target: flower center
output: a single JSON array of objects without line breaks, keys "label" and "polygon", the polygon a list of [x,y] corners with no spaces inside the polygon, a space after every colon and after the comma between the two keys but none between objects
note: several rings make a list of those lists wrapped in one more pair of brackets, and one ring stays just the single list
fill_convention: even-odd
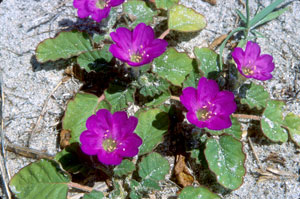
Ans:
[{"label": "flower center", "polygon": [[113,152],[117,147],[117,142],[114,140],[110,138],[106,139],[105,139],[102,144],[103,147],[105,151],[109,152]]},{"label": "flower center", "polygon": [[247,66],[243,66],[242,69],[243,74],[248,75],[253,75],[255,70],[256,70],[256,66],[251,67]]},{"label": "flower center", "polygon": [[108,4],[110,1],[111,0],[106,1],[108,0],[98,0],[96,3],[96,7],[100,9],[102,9],[108,6]]},{"label": "flower center", "polygon": [[138,54],[131,54],[130,59],[132,62],[136,62],[137,63],[142,61],[142,56]]},{"label": "flower center", "polygon": [[212,112],[207,109],[207,106],[203,106],[202,108],[198,109],[196,113],[198,120],[202,121],[206,121],[206,120],[211,118]]}]

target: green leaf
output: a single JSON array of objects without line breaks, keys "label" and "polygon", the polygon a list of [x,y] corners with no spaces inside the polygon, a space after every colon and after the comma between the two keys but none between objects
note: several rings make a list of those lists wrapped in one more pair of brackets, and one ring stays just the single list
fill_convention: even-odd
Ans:
[{"label": "green leaf", "polygon": [[212,50],[208,48],[201,48],[195,47],[194,49],[194,53],[196,57],[200,70],[204,72],[204,76],[211,79],[215,79],[217,76],[219,70],[218,65],[218,54],[217,54]]},{"label": "green leaf", "polygon": [[190,186],[186,187],[181,191],[179,195],[179,199],[220,199],[220,197],[216,194],[212,193],[211,191],[206,188],[201,186],[199,187],[193,187]]},{"label": "green leaf", "polygon": [[113,179],[113,190],[110,192],[109,197],[109,198],[116,199],[125,199],[127,195],[127,192],[125,191],[123,186],[121,185],[123,184],[121,180],[119,180]]},{"label": "green leaf", "polygon": [[177,4],[179,0],[156,0],[155,3],[157,8],[160,9],[168,10],[169,9],[175,4]]},{"label": "green leaf", "polygon": [[300,148],[300,116],[293,113],[290,113],[285,117],[284,122],[285,126],[288,130],[291,138]]},{"label": "green leaf", "polygon": [[140,93],[144,96],[148,96],[153,97],[156,95],[158,95],[164,92],[168,92],[169,85],[170,85],[165,79],[161,78],[149,73],[145,73],[141,75],[140,75],[138,79],[138,81],[140,89]]},{"label": "green leaf", "polygon": [[131,173],[135,170],[135,165],[130,161],[126,159],[124,159],[121,164],[115,167],[114,170],[114,174],[119,177],[122,177],[123,175],[127,175]]},{"label": "green leaf", "polygon": [[27,199],[35,199],[33,198],[44,199],[54,198],[59,199],[66,199],[68,190],[68,184],[70,181],[70,176],[59,168],[59,164],[54,161],[46,160],[42,159],[27,166],[22,169],[16,174],[14,176],[11,180],[9,185],[11,190],[18,198]]},{"label": "green leaf", "polygon": [[83,162],[78,155],[79,146],[78,143],[74,143],[74,144],[68,146],[60,152],[58,152],[55,156],[54,160],[58,161],[62,166],[65,171],[76,174],[79,173],[83,174],[87,174],[91,168],[92,167],[87,167]]},{"label": "green leaf", "polygon": [[188,8],[182,5],[175,5],[169,10],[168,19],[168,25],[169,29],[177,31],[188,32],[192,32],[202,30],[206,25],[206,21],[204,16],[198,13],[194,10],[190,8]]},{"label": "green leaf", "polygon": [[200,80],[200,78],[204,76],[203,72],[202,71],[198,72],[191,71],[193,72],[190,72],[186,78],[183,83],[183,88],[190,87],[197,88],[199,80]]},{"label": "green leaf", "polygon": [[153,21],[153,17],[157,15],[157,11],[152,11],[152,9],[148,7],[144,1],[133,0],[131,1],[127,1],[127,2],[123,4],[123,12],[124,12],[132,19],[134,19],[134,23],[133,21],[131,25],[130,23],[131,28],[136,26],[140,23],[144,23],[148,25]]},{"label": "green leaf", "polygon": [[200,164],[201,162],[200,157],[199,159],[200,154],[200,150],[198,149],[192,149],[194,150],[189,151],[191,155],[192,156],[190,157],[195,159],[197,164]]},{"label": "green leaf", "polygon": [[129,194],[130,199],[141,199],[142,197],[140,193],[139,193],[141,188],[140,183],[135,180],[131,179],[130,182],[130,196]]},{"label": "green leaf", "polygon": [[98,72],[102,70],[100,69],[104,70],[102,69],[109,66],[107,66],[108,61],[109,63],[113,57],[111,53],[109,51],[109,45],[105,45],[101,50],[90,51],[80,54],[77,58],[77,62],[81,68],[86,70],[88,72],[94,71]]},{"label": "green leaf", "polygon": [[281,101],[279,101],[271,100],[267,102],[266,108],[263,113],[261,121],[261,127],[264,134],[267,137],[271,140],[275,142],[285,142],[288,140],[288,136],[287,132],[280,126],[284,125],[283,120],[282,109],[285,104]]},{"label": "green leaf", "polygon": [[88,35],[85,33],[76,31],[73,31],[69,32],[62,32],[58,34],[55,38],[50,38],[45,40],[38,45],[36,51],[36,57],[39,62],[55,61],[61,59],[65,59],[70,58],[74,56],[76,56],[84,52],[92,50],[92,48]]},{"label": "green leaf", "polygon": [[170,99],[171,95],[169,92],[165,92],[163,93],[157,97],[156,97],[151,101],[144,104],[148,107],[154,107],[158,106],[162,104],[167,100]]},{"label": "green leaf", "polygon": [[264,18],[257,24],[256,23],[256,27],[264,24],[270,21],[275,19],[285,12],[286,11],[288,10],[287,6],[286,8],[281,9],[277,11],[275,11],[269,14]]},{"label": "green leaf", "polygon": [[170,168],[168,160],[163,157],[159,154],[155,152],[152,153],[148,155],[144,158],[142,160],[139,164],[139,170],[138,172],[140,177],[144,180],[151,180],[155,182],[158,181],[165,179],[165,175],[168,174]]},{"label": "green leaf", "polygon": [[92,38],[93,42],[94,42],[98,44],[102,43],[105,38],[105,35],[103,34],[96,34],[96,32],[93,36],[93,40]]},{"label": "green leaf", "polygon": [[272,3],[261,11],[251,19],[249,23],[249,27],[253,27],[257,23],[262,20],[268,15],[279,5],[283,2],[285,1],[283,0],[276,0],[276,1]]},{"label": "green leaf", "polygon": [[179,86],[181,86],[181,84],[184,80],[187,74],[189,74],[193,69],[193,63],[192,65],[193,59],[189,58],[187,54],[178,52],[174,49],[173,48],[169,48],[164,54],[154,60],[153,65],[153,72],[155,72],[162,77],[166,78],[167,80],[171,81],[172,84]]},{"label": "green leaf", "polygon": [[84,195],[83,199],[100,199],[104,198],[104,197],[103,193],[95,190],[92,191],[92,192],[84,194]]},{"label": "green leaf", "polygon": [[109,88],[105,91],[105,96],[107,101],[111,104],[112,108],[111,107],[112,112],[114,112],[122,110],[128,107],[128,103],[131,102],[133,103],[134,101],[134,95],[135,89],[130,87],[127,88],[119,85],[114,84],[110,84]]},{"label": "green leaf", "polygon": [[237,140],[231,136],[221,136],[219,140],[215,139],[209,138],[206,144],[206,148],[204,152],[209,166],[209,169],[216,174],[217,181],[226,188],[231,189],[237,189],[243,182],[243,178],[245,174],[244,162],[246,157],[242,149],[242,143]]},{"label": "green leaf", "polygon": [[77,93],[73,100],[72,100],[68,103],[62,123],[63,127],[63,129],[70,130],[71,132],[71,136],[70,143],[77,142],[79,142],[79,138],[80,134],[86,129],[85,123],[86,125],[86,120],[100,108],[104,108],[109,109],[104,99],[100,104],[99,102],[99,98],[96,96],[91,94],[83,93]]},{"label": "green leaf", "polygon": [[142,180],[141,185],[142,187],[152,190],[161,190],[160,186],[159,186],[158,182],[154,181],[150,179],[144,179],[146,180]]},{"label": "green leaf", "polygon": [[213,135],[216,135],[227,134],[231,135],[235,138],[239,140],[241,139],[242,135],[242,133],[241,126],[239,122],[236,118],[231,117],[232,125],[231,127],[226,129],[217,131],[213,130],[206,129],[206,131],[207,131]]},{"label": "green leaf", "polygon": [[247,104],[250,108],[258,107],[256,108],[261,109],[265,107],[268,100],[269,100],[269,96],[268,92],[265,91],[263,86],[254,84],[255,83],[251,83],[251,85],[243,85],[240,90],[243,92],[245,87],[245,96],[241,99],[241,103],[243,104]]},{"label": "green leaf", "polygon": [[169,124],[169,119],[168,114],[158,109],[151,109],[144,112],[140,112],[138,116],[138,122],[139,120],[137,127],[135,131],[142,139],[143,143],[139,149],[139,155],[142,155],[151,152],[158,144],[162,142],[163,138],[163,134],[167,131]]}]

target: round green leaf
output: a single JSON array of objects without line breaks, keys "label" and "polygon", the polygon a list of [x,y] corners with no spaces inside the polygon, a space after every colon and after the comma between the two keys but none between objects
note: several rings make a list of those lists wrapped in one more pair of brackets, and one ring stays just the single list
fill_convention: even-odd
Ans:
[{"label": "round green leaf", "polygon": [[110,84],[109,88],[105,91],[105,97],[107,101],[111,104],[111,111],[113,112],[122,110],[128,107],[128,103],[130,102],[134,102],[134,95],[135,89],[130,87],[127,88],[119,85],[114,84]]},{"label": "round green leaf", "polygon": [[152,9],[148,7],[144,1],[133,0],[131,1],[127,1],[127,2],[123,4],[123,10],[134,22],[129,26],[133,27],[137,26],[140,23],[144,23],[148,25],[152,22],[153,18],[153,17],[157,15],[157,11],[152,11]]},{"label": "round green leaf", "polygon": [[153,97],[156,95],[160,94],[163,92],[167,92],[170,84],[164,79],[160,77],[158,77],[152,74],[148,73],[144,73],[138,77],[138,81],[140,89],[140,93],[144,96],[148,96]]},{"label": "round green leaf", "polygon": [[85,33],[76,31],[73,31],[69,32],[62,32],[58,34],[55,38],[50,38],[45,40],[38,45],[36,51],[36,57],[39,62],[55,61],[61,59],[66,59],[80,54],[87,51],[90,51],[92,48],[88,35]]},{"label": "round green leaf", "polygon": [[163,93],[157,97],[156,97],[151,101],[145,104],[148,107],[154,107],[158,106],[162,104],[167,100],[170,99],[171,95],[169,92],[165,92]]},{"label": "round green leaf", "polygon": [[139,170],[138,172],[140,177],[144,180],[151,180],[155,182],[158,181],[165,179],[165,175],[168,174],[170,168],[168,160],[163,157],[159,154],[154,152],[150,154],[144,158],[142,160],[139,164]]},{"label": "round green leaf", "polygon": [[95,190],[91,191],[93,192],[87,193],[85,194],[83,198],[84,199],[100,199],[104,198],[104,197],[103,193]]},{"label": "round green leaf", "polygon": [[292,140],[300,147],[300,116],[296,115],[292,113],[290,113],[285,117],[284,122],[285,126],[288,130]]},{"label": "round green leaf", "polygon": [[204,187],[195,187],[187,186],[189,187],[185,187],[181,192],[179,196],[179,199],[220,199],[220,197],[216,194],[212,193],[211,191]]},{"label": "round green leaf", "polygon": [[203,71],[205,77],[212,79],[215,79],[217,75],[219,70],[218,65],[218,54],[214,52],[214,51],[208,48],[201,48],[195,47],[194,49],[194,53],[196,57],[200,70]]},{"label": "round green leaf", "polygon": [[189,32],[198,31],[204,28],[205,28],[206,24],[205,17],[202,15],[196,12],[192,9],[186,7],[182,5],[175,5],[169,10],[168,21],[168,25],[169,29],[179,31],[185,32]]},{"label": "round green leaf", "polygon": [[119,177],[123,177],[121,176],[126,175],[133,172],[135,169],[135,165],[130,161],[126,159],[124,160],[123,160],[121,164],[114,168],[114,174]]},{"label": "round green leaf", "polygon": [[162,142],[163,136],[163,134],[167,131],[169,124],[169,119],[168,114],[158,109],[151,109],[149,110],[144,112],[140,112],[138,116],[138,122],[139,120],[137,127],[135,131],[142,139],[143,143],[139,149],[139,155],[140,155],[151,152],[158,144]]},{"label": "round green leaf", "polygon": [[209,169],[216,174],[217,181],[226,188],[231,189],[237,189],[243,182],[243,178],[246,172],[244,166],[245,159],[245,155],[242,149],[242,143],[237,140],[231,136],[221,136],[219,140],[209,138],[206,144],[206,148],[204,152],[209,166]]},{"label": "round green leaf", "polygon": [[155,3],[157,8],[160,9],[168,10],[170,8],[175,4],[177,4],[179,0],[156,0]]},{"label": "round green leaf", "polygon": [[90,51],[80,54],[77,58],[77,62],[81,68],[86,70],[88,72],[94,71],[98,72],[99,71],[107,66],[107,63],[110,62],[113,57],[111,53],[109,51],[109,45],[105,45],[101,50]]},{"label": "round green leaf", "polygon": [[46,160],[42,159],[27,166],[20,170],[11,180],[9,185],[11,190],[18,198],[27,199],[36,199],[34,198],[43,199],[55,198],[58,199],[66,199],[68,190],[68,183],[70,182],[70,178],[68,174],[64,172],[60,169],[58,164],[54,161]]},{"label": "round green leaf", "polygon": [[202,71],[198,72],[196,72],[192,71],[186,78],[183,83],[183,88],[190,87],[197,88],[199,80],[200,80],[200,78],[204,76],[203,72]]},{"label": "round green leaf", "polygon": [[63,124],[63,129],[70,130],[71,132],[71,136],[70,143],[77,142],[79,142],[79,137],[80,135],[86,128],[85,124],[87,119],[99,109],[102,108],[110,109],[106,101],[104,100],[99,103],[99,98],[96,96],[91,94],[83,93],[78,93],[74,98],[74,99],[69,102],[63,119],[62,126]]},{"label": "round green leaf", "polygon": [[254,84],[255,83],[251,83],[250,87],[246,92],[245,96],[241,99],[241,103],[249,105],[250,109],[251,108],[257,107],[259,109],[264,108],[266,105],[267,100],[269,100],[269,96],[268,92],[265,91],[263,86]]},{"label": "round green leaf", "polygon": [[280,126],[284,125],[283,120],[282,110],[284,105],[285,104],[281,101],[269,100],[271,101],[268,101],[261,120],[261,127],[264,134],[267,137],[271,140],[275,142],[285,142],[288,140],[288,136],[287,132]]},{"label": "round green leaf", "polygon": [[174,48],[169,48],[164,54],[154,60],[153,65],[153,72],[155,72],[162,77],[166,78],[167,80],[171,81],[172,84],[176,85],[181,86],[181,84],[184,80],[187,75],[193,70],[193,63],[192,65],[193,60],[186,54],[177,52]]},{"label": "round green leaf", "polygon": [[225,134],[225,133],[231,135],[235,138],[237,139],[241,139],[242,135],[241,125],[240,125],[239,121],[235,118],[231,117],[232,126],[229,128],[223,130],[217,131],[207,129],[205,130],[214,135],[218,135]]}]

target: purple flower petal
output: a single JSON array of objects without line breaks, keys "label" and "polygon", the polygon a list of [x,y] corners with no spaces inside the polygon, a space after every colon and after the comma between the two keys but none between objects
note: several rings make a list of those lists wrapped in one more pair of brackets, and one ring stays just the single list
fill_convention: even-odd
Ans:
[{"label": "purple flower petal", "polygon": [[259,45],[253,42],[249,41],[248,41],[246,46],[245,53],[245,61],[246,63],[248,59],[249,62],[252,62],[256,60],[260,54],[260,49]]},{"label": "purple flower petal", "polygon": [[263,55],[262,55],[257,59],[255,63],[258,70],[264,72],[272,72],[274,70],[275,66],[273,62],[273,57],[270,55],[265,54]]},{"label": "purple flower petal", "polygon": [[120,112],[115,112],[113,115],[113,120],[114,128],[113,137],[119,140],[119,139],[122,140],[124,136],[128,135],[128,133],[133,133],[138,123],[138,119],[136,117],[130,116],[128,119],[127,114],[127,113],[123,111],[118,111]]},{"label": "purple flower petal", "polygon": [[107,7],[103,9],[96,9],[91,15],[93,20],[97,21],[95,22],[100,22],[102,19],[107,17],[108,16],[111,9],[111,7]]},{"label": "purple flower petal", "polygon": [[199,81],[197,90],[191,87],[188,87],[184,89],[180,98],[181,103],[188,109],[186,116],[189,122],[195,125],[200,128],[206,127],[212,130],[220,130],[231,126],[230,116],[236,109],[236,104],[234,100],[234,94],[228,91],[220,91],[217,83],[213,80],[209,80],[204,77],[202,77]]},{"label": "purple flower petal", "polygon": [[102,148],[102,140],[101,136],[98,135],[98,133],[91,131],[88,130],[83,132],[82,133],[80,136],[81,148],[83,152],[89,155],[95,155],[99,152],[97,151]]},{"label": "purple flower petal", "polygon": [[117,44],[112,44],[109,49],[110,52],[117,58],[124,62],[129,61],[130,59],[129,54],[121,48],[116,45]]},{"label": "purple flower petal", "polygon": [[210,101],[216,96],[219,91],[219,88],[217,83],[215,82],[217,81],[207,79],[204,77],[202,77],[199,81],[197,91],[197,95],[198,99],[201,103],[200,102],[201,106],[205,105],[206,103]]},{"label": "purple flower petal", "polygon": [[127,137],[122,141],[120,142],[122,143],[119,147],[117,152],[121,155],[125,157],[132,157],[138,154],[138,148],[141,144],[142,146],[142,140],[137,134],[133,133]]},{"label": "purple flower petal", "polygon": [[110,51],[112,55],[124,62],[127,62],[128,65],[136,67],[150,63],[155,58],[159,56],[164,53],[168,44],[166,41],[159,39],[155,39],[155,35],[153,29],[149,26],[143,23],[139,23],[132,32],[125,28],[119,28],[114,32],[110,34],[111,38],[116,43],[111,45]]},{"label": "purple flower petal", "polygon": [[99,161],[103,163],[103,164],[110,165],[119,165],[122,161],[122,157],[116,152],[107,152],[104,150],[99,150],[97,156]]},{"label": "purple flower petal", "polygon": [[226,91],[222,91],[218,93],[212,103],[214,104],[214,112],[221,115],[229,115],[236,111],[236,103],[232,103],[234,102],[234,95],[232,92]]},{"label": "purple flower petal", "polygon": [[136,134],[134,132],[138,122],[138,119],[132,116],[128,117],[126,112],[122,111],[116,112],[112,115],[108,110],[104,109],[100,109],[95,115],[90,116],[87,120],[86,125],[88,130],[84,131],[80,136],[81,148],[83,152],[89,155],[97,155],[100,162],[104,164],[113,165],[117,165],[121,163],[123,157],[132,157],[138,154],[139,149],[138,148],[142,143],[142,139]]},{"label": "purple flower petal", "polygon": [[143,49],[150,44],[151,41],[155,39],[155,37],[153,29],[149,26],[143,23],[139,23],[133,31],[133,37],[132,46],[134,51],[138,51],[139,49]]},{"label": "purple flower petal", "polygon": [[191,87],[189,87],[185,88],[182,92],[182,95],[180,96],[180,100],[183,105],[189,110],[196,110],[199,106],[196,104],[198,103],[197,96],[197,90],[195,88]]},{"label": "purple flower petal", "polygon": [[231,124],[231,120],[229,116],[220,115],[222,116],[216,116],[211,118],[209,122],[207,122],[207,128],[213,130],[220,130],[225,129],[231,127],[232,123]]},{"label": "purple flower petal", "polygon": [[108,4],[110,7],[114,7],[118,6],[123,3],[124,3],[125,0],[110,0]]},{"label": "purple flower petal", "polygon": [[237,64],[237,65],[242,66],[240,65],[244,64],[244,60],[245,54],[242,48],[237,47],[237,49],[236,47],[232,53],[232,56],[234,60]]}]

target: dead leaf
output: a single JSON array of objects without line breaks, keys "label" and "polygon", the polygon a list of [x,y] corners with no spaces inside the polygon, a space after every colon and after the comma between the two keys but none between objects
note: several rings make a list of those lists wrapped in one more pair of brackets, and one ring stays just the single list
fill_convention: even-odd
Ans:
[{"label": "dead leaf", "polygon": [[217,1],[215,0],[202,0],[209,3],[212,5],[216,5]]},{"label": "dead leaf", "polygon": [[193,181],[194,183],[194,178],[190,173],[186,165],[185,161],[185,157],[182,155],[177,155],[176,160],[176,164],[174,170],[175,170],[175,174],[178,184],[184,187],[192,185]]},{"label": "dead leaf", "polygon": [[269,160],[275,162],[275,163],[279,163],[283,165],[285,165],[285,160],[286,162],[285,158],[279,156],[277,153],[271,152],[269,156],[265,159],[265,161]]},{"label": "dead leaf", "polygon": [[227,34],[223,34],[225,35],[222,35],[216,38],[209,46],[210,49],[213,50],[220,45],[221,45],[221,43],[225,40],[228,35]]},{"label": "dead leaf", "polygon": [[70,141],[69,143],[71,137],[71,133],[70,135],[71,132],[68,130],[63,129],[60,133],[60,145],[62,149],[63,149],[69,145],[70,145]]}]

